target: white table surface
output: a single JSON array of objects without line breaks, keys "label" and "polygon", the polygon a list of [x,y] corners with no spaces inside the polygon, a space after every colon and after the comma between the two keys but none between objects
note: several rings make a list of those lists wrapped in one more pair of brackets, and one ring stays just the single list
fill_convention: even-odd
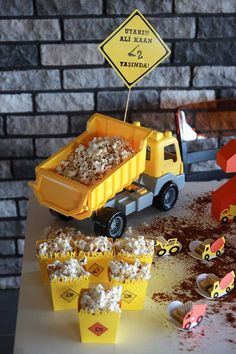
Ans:
[{"label": "white table surface", "polygon": [[[35,241],[40,238],[44,228],[50,225],[57,227],[65,225],[76,226],[83,232],[87,234],[92,233],[92,222],[82,222],[72,221],[68,223],[55,220],[50,214],[47,209],[39,205],[34,196],[30,195],[25,247],[18,310],[15,340],[14,354],[85,354],[93,351],[97,354],[124,353],[146,354],[157,353],[161,354],[190,352],[211,354],[222,353],[227,354],[236,352],[236,329],[222,321],[222,313],[229,304],[225,301],[219,314],[213,314],[204,319],[203,323],[194,330],[189,337],[185,332],[178,331],[167,319],[167,303],[155,302],[151,299],[153,292],[163,292],[185,276],[186,272],[186,263],[177,256],[171,257],[162,257],[150,280],[144,311],[123,311],[118,333],[117,344],[108,344],[102,345],[81,343],[77,319],[76,310],[53,312],[51,304],[51,300],[48,288],[42,285],[37,262],[34,260],[35,252]],[[150,223],[152,218],[156,216],[179,216],[189,212],[185,206],[195,196],[205,192],[212,191],[220,183],[216,182],[205,182],[195,183],[186,183],[185,189],[180,192],[179,199],[174,209],[167,213],[160,212],[151,207],[139,213],[128,217],[128,225],[136,225],[144,221]],[[198,262],[190,258],[189,262]],[[206,217],[210,218],[209,211]]]}]

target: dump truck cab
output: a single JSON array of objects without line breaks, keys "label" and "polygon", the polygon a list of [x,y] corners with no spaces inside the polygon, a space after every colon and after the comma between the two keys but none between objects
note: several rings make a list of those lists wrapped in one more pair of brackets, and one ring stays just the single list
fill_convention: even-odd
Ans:
[{"label": "dump truck cab", "polygon": [[144,174],[155,178],[159,178],[167,174],[171,173],[176,176],[183,174],[183,165],[180,154],[179,145],[177,139],[173,136],[171,131],[167,131],[163,133],[155,131],[153,131],[147,142],[146,160],[146,164]]}]

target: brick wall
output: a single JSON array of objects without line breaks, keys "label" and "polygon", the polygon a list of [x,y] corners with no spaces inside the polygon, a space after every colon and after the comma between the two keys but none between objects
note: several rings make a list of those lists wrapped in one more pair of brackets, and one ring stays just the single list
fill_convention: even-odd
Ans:
[{"label": "brick wall", "polygon": [[173,110],[176,105],[188,102],[235,96],[236,92],[236,0],[230,0],[135,0],[0,0],[0,258],[0,287],[18,287],[21,268],[21,260],[24,244],[24,231],[27,208],[27,200],[28,192],[27,181],[34,178],[34,166],[40,162],[83,130],[89,116],[96,111],[104,112],[116,117],[123,117],[127,94],[127,90],[120,79],[105,61],[97,49],[97,45],[112,31],[136,8],[145,15],[173,50],[170,59],[156,69],[132,89],[128,117],[129,121],[139,119],[143,124],[159,129],[174,128]]}]

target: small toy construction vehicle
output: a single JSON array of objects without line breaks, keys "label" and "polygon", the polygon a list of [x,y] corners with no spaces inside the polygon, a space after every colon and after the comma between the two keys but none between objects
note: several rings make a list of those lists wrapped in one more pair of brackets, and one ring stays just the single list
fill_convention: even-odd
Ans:
[{"label": "small toy construction vehicle", "polygon": [[216,240],[209,238],[203,241],[202,242],[197,240],[190,243],[189,248],[191,252],[188,253],[193,257],[197,259],[204,260],[209,260],[213,258],[217,257],[223,254],[224,253],[225,237],[221,237]]},{"label": "small toy construction vehicle", "polygon": [[236,205],[230,205],[228,209],[224,209],[221,213],[220,215],[220,219],[222,223],[226,223],[230,221],[235,221],[236,223]]},{"label": "small toy construction vehicle", "polygon": [[234,271],[232,271],[228,273],[221,279],[214,274],[200,274],[197,278],[197,284],[198,288],[195,290],[203,296],[209,299],[217,299],[229,293],[234,287],[234,283],[235,275]]},{"label": "small toy construction vehicle", "polygon": [[183,304],[182,302],[178,301],[174,301],[168,305],[168,311],[171,322],[173,322],[179,329],[188,330],[192,329],[192,328],[197,326],[202,322],[205,312],[206,312],[207,304],[194,304],[193,302],[189,301]]},{"label": "small toy construction vehicle", "polygon": [[167,240],[163,237],[161,236],[156,239],[155,249],[158,256],[169,255],[173,255],[182,249],[182,245],[181,244],[177,239],[178,238],[174,238]]}]

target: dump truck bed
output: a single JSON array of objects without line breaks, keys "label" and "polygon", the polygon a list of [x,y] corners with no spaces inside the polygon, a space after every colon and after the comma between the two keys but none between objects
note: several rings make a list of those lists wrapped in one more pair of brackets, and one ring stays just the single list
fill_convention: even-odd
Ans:
[{"label": "dump truck bed", "polygon": [[[104,206],[106,202],[133,182],[145,170],[147,140],[153,130],[131,124],[96,113],[89,120],[87,126],[87,130],[68,144],[39,165],[36,169],[36,181],[31,185],[40,203],[45,206],[67,216],[72,216],[77,219],[81,220],[90,216],[95,211]],[[134,151],[134,155],[109,171],[100,181],[93,185],[87,186],[60,175],[54,171],[62,159],[64,161],[73,150],[80,144],[87,146],[89,142],[95,137],[102,137],[105,136],[120,136],[129,141]]]}]

